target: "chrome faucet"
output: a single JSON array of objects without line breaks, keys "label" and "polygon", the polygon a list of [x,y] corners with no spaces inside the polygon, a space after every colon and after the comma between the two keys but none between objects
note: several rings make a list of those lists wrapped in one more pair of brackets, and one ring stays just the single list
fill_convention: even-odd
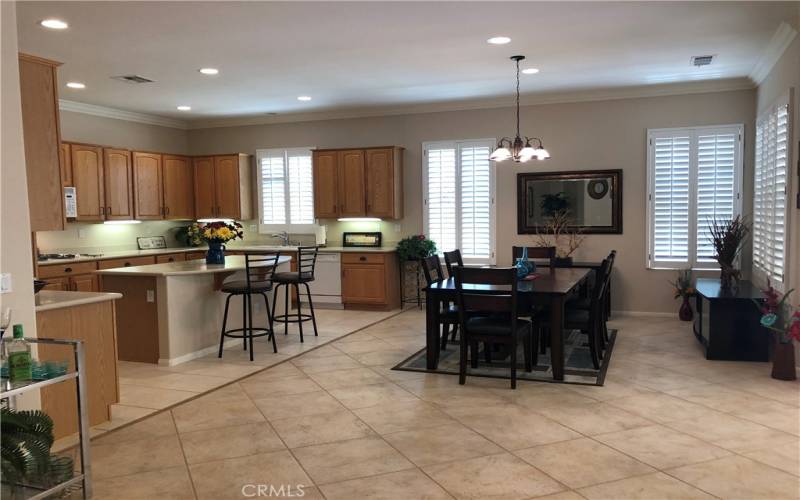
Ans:
[{"label": "chrome faucet", "polygon": [[289,241],[289,235],[287,231],[283,231],[279,233],[275,233],[271,234],[271,237],[277,238],[281,239],[282,243],[282,246],[289,246],[290,242]]}]

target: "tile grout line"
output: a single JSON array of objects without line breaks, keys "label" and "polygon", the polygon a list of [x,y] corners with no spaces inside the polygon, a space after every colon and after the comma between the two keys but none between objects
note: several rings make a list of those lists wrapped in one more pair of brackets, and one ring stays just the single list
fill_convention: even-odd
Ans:
[{"label": "tile grout line", "polygon": [[173,427],[175,431],[184,461],[185,468],[191,484],[193,493],[195,499],[198,499],[197,489],[194,482],[194,478],[192,474],[190,465],[186,456],[182,440],[173,415],[170,410],[169,414]]}]

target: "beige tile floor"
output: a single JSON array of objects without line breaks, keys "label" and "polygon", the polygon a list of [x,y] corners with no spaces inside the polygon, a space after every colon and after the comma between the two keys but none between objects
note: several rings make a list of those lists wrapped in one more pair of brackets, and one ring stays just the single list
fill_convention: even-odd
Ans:
[{"label": "beige tile floor", "polygon": [[[296,496],[302,486],[303,498],[355,499],[649,499],[736,498],[752,500],[800,498],[800,383],[771,380],[767,363],[712,362],[703,359],[687,323],[661,318],[622,318],[612,323],[620,331],[604,388],[523,382],[512,392],[505,381],[471,378],[461,387],[453,376],[392,371],[391,367],[424,344],[422,312],[410,310],[275,366],[93,440],[95,499],[221,499],[254,496],[261,484],[265,496]],[[196,370],[168,371],[138,380],[155,379],[143,386],[142,398],[156,406],[170,404],[170,397],[146,396],[150,390],[202,392],[213,371],[200,363]],[[190,381],[168,376],[193,371],[202,378]],[[136,406],[126,406],[126,418],[137,419]],[[241,374],[227,367],[226,383]]]}]

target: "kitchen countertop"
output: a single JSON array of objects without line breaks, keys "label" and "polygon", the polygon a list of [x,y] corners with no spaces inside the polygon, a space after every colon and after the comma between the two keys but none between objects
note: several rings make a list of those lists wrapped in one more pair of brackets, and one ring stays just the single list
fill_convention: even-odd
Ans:
[{"label": "kitchen countertop", "polygon": [[[179,276],[237,272],[245,269],[245,258],[242,256],[226,256],[224,264],[211,265],[207,264],[203,259],[166,263],[108,269],[96,271],[96,274],[120,276],[124,275],[133,276]],[[278,258],[278,265],[284,264],[291,261],[291,256],[282,256]]]},{"label": "kitchen countertop", "polygon": [[[52,259],[44,261],[38,261],[38,266],[59,265],[80,262],[87,262],[120,258],[150,256],[176,253],[197,252],[206,252],[206,246],[195,247],[168,248],[148,250],[135,250],[103,252],[101,256],[94,257],[90,256],[81,256],[70,259]],[[391,253],[396,251],[395,247],[323,247],[319,248],[321,253],[327,252],[342,253],[350,252],[359,253]],[[255,245],[229,246],[227,251],[231,252],[238,251],[279,251],[292,252],[297,250],[298,246]],[[49,250],[44,253],[59,253]]]},{"label": "kitchen countertop", "polygon": [[39,312],[77,306],[105,301],[121,299],[123,294],[115,293],[81,292],[73,291],[41,290],[35,297],[35,311]]}]

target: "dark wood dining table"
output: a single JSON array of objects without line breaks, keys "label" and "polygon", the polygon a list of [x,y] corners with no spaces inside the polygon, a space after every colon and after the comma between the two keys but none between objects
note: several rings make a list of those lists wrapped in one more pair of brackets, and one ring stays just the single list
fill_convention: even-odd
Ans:
[{"label": "dark wood dining table", "polygon": [[[563,329],[564,307],[567,298],[576,293],[593,272],[592,268],[540,268],[534,280],[519,280],[518,285],[518,294],[527,298],[531,304],[550,306],[550,343],[552,372],[555,380],[564,380],[564,342]],[[426,366],[429,371],[437,368],[439,359],[440,331],[439,316],[440,306],[444,302],[457,300],[454,279],[448,278],[425,287],[426,299]],[[488,293],[508,293],[509,286],[481,285],[473,284],[464,286],[465,290],[482,291]]]}]

